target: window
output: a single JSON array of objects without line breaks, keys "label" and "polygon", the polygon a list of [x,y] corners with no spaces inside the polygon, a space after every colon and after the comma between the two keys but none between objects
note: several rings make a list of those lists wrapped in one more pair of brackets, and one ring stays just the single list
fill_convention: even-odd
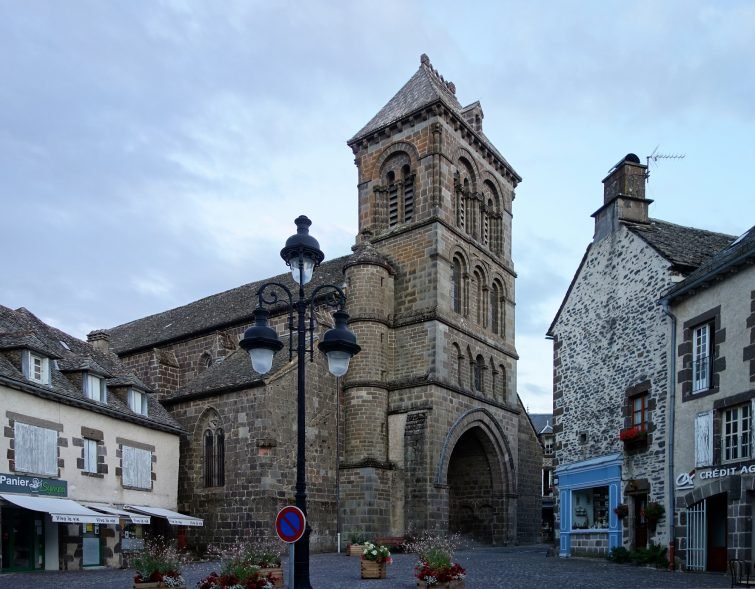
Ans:
[{"label": "window", "polygon": [[[403,222],[410,222],[413,218],[415,206],[414,197],[414,176],[408,163],[400,164],[404,161],[408,161],[408,156],[400,153],[388,166],[394,168],[385,174],[387,202],[388,227],[394,227]],[[400,179],[396,174],[400,170]]]},{"label": "window", "polygon": [[92,400],[103,403],[107,403],[107,397],[105,381],[102,377],[92,374],[87,374],[85,381],[85,391],[86,397]]},{"label": "window", "polygon": [[641,431],[647,431],[649,423],[648,407],[649,393],[644,393],[630,398],[631,406],[631,427],[637,428]]},{"label": "window", "polygon": [[148,398],[146,394],[140,391],[133,389],[129,389],[128,394],[128,404],[130,409],[136,413],[143,415],[148,415]]},{"label": "window", "polygon": [[551,496],[553,493],[553,470],[549,468],[544,468],[542,471],[542,496]]},{"label": "window", "polygon": [[473,365],[474,373],[474,389],[480,392],[484,392],[484,376],[483,372],[484,366],[484,360],[482,356],[478,355]]},{"label": "window", "polygon": [[97,440],[86,438],[83,441],[84,472],[91,473],[97,473],[97,467],[98,445]]},{"label": "window", "polygon": [[603,529],[609,527],[608,520],[608,512],[609,490],[607,486],[572,491],[572,529]]},{"label": "window", "polygon": [[204,479],[205,487],[216,487],[224,485],[224,432],[222,428],[209,428],[205,430],[204,439]]},{"label": "window", "polygon": [[451,288],[452,308],[457,314],[462,314],[463,310],[463,297],[462,282],[464,272],[462,262],[458,257],[453,258],[452,270],[452,274],[451,278],[452,282]]},{"label": "window", "polygon": [[694,392],[706,390],[710,388],[710,361],[711,359],[710,324],[707,323],[694,328],[693,333],[692,384],[692,391]]},{"label": "window", "polygon": [[548,456],[553,454],[553,438],[550,436],[546,436],[548,437],[544,437],[544,453],[547,457]]},{"label": "window", "polygon": [[152,485],[152,452],[148,450],[124,445],[122,447],[122,482],[123,486],[131,487],[141,489],[151,489]]},{"label": "window", "polygon": [[49,362],[48,358],[32,352],[27,352],[24,356],[24,372],[26,377],[31,380],[41,384],[50,384]]},{"label": "window", "polygon": [[23,423],[15,422],[14,430],[15,470],[28,473],[52,475],[58,476],[57,446],[58,436],[55,430]]},{"label": "window", "polygon": [[750,437],[751,433],[750,420],[750,405],[746,404],[724,410],[722,418],[722,454],[724,462],[735,461],[750,458]]}]

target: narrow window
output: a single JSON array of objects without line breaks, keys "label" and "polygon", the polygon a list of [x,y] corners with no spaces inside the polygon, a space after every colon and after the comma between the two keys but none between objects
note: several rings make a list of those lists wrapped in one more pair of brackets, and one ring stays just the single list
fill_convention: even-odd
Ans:
[{"label": "narrow window", "polygon": [[129,389],[128,394],[128,404],[130,409],[134,412],[143,415],[148,415],[148,398],[146,394],[140,391],[133,389]]},{"label": "narrow window", "polygon": [[87,374],[86,379],[85,390],[86,397],[92,400],[103,403],[106,402],[106,387],[104,379],[99,376],[91,374]]},{"label": "narrow window", "polygon": [[389,185],[388,190],[389,227],[393,227],[397,225],[399,221],[398,201],[398,187],[395,181],[395,175],[392,171],[388,173],[387,177]]},{"label": "narrow window", "polygon": [[208,429],[205,431],[204,438],[204,479],[205,487],[210,487],[214,486],[215,459],[214,444],[214,436],[212,431]]},{"label": "narrow window", "polygon": [[84,438],[83,442],[84,472],[93,473],[97,473],[97,441],[93,439]]},{"label": "narrow window", "polygon": [[26,359],[25,374],[28,379],[43,384],[49,384],[50,380],[49,369],[49,359],[45,357],[29,351],[24,357]]},{"label": "narrow window", "polygon": [[648,405],[649,393],[644,393],[639,395],[638,395],[631,398],[632,408],[632,427],[638,428],[642,431],[647,431],[649,423],[648,414]]},{"label": "narrow window", "polygon": [[452,287],[451,291],[452,297],[452,307],[455,312],[461,314],[462,312],[462,265],[458,258],[455,258],[453,262],[452,273]]},{"label": "narrow window", "polygon": [[209,428],[205,430],[204,439],[204,481],[205,487],[214,487],[225,485],[224,468],[225,438],[223,429],[219,428],[213,429]]},{"label": "narrow window", "polygon": [[491,322],[491,331],[498,336],[500,328],[500,313],[499,309],[500,297],[500,293],[498,285],[494,282],[491,289],[490,294]]},{"label": "narrow window", "polygon": [[693,354],[692,365],[693,385],[692,390],[695,392],[706,390],[710,388],[710,361],[711,359],[710,324],[704,324],[694,328],[693,334]]},{"label": "narrow window", "polygon": [[403,185],[404,195],[404,223],[413,220],[414,206],[414,176],[410,173],[410,169],[408,165],[402,167],[402,172],[404,180]]},{"label": "narrow window", "polygon": [[722,437],[723,449],[723,458],[724,462],[735,461],[750,458],[750,405],[747,404],[725,410],[723,416],[723,433]]},{"label": "narrow window", "polygon": [[484,361],[483,357],[478,355],[478,356],[474,365],[474,384],[475,390],[480,392],[484,392],[484,375],[483,371],[484,365]]}]

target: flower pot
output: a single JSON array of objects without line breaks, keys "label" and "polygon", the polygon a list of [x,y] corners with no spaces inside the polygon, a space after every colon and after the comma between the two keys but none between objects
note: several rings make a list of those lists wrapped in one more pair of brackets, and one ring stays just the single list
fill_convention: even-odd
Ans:
[{"label": "flower pot", "polygon": [[447,582],[440,583],[433,585],[427,585],[424,581],[418,580],[416,587],[418,589],[464,589],[465,585],[463,580],[454,580]]},{"label": "flower pot", "polygon": [[348,556],[362,556],[364,549],[364,544],[349,544],[347,551]]},{"label": "flower pot", "polygon": [[381,579],[386,577],[386,563],[384,562],[379,563],[375,561],[365,560],[364,559],[360,561],[361,569],[361,578],[366,579]]},{"label": "flower pot", "polygon": [[266,568],[259,568],[259,574],[265,578],[269,573],[271,575],[274,581],[274,585],[277,589],[284,586],[284,580],[282,567],[270,567]]}]

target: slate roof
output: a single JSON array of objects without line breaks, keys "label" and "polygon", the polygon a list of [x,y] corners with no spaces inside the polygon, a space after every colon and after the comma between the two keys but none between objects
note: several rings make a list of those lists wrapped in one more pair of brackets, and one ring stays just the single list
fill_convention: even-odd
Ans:
[{"label": "slate roof", "polygon": [[553,421],[553,414],[530,414],[530,418],[536,431],[538,435],[546,433],[552,433],[553,431],[552,425]]},{"label": "slate roof", "polygon": [[628,229],[642,238],[662,256],[683,272],[690,272],[700,266],[709,259],[712,255],[725,248],[734,240],[734,236],[718,233],[696,228],[683,226],[655,219],[650,219],[648,224],[622,222]]},{"label": "slate roof", "polygon": [[[113,328],[109,330],[111,349],[120,355],[206,333],[237,324],[251,323],[258,300],[256,294],[259,287],[267,282],[281,282],[296,294],[298,289],[289,272],[271,278],[251,283],[201,299],[180,307],[133,321]],[[310,293],[320,284],[331,284],[342,286],[344,282],[343,269],[350,256],[345,256],[322,263],[315,272],[312,280],[306,287]]]},{"label": "slate roof", "polygon": [[669,289],[662,298],[666,300],[673,300],[691,292],[705,288],[723,275],[735,272],[744,267],[755,263],[755,225],[729,245],[720,251],[683,280]]},{"label": "slate roof", "polygon": [[[89,344],[44,323],[25,308],[14,310],[0,305],[0,383],[41,397],[152,428],[179,434],[182,430],[179,425],[156,400],[153,395],[148,394],[148,415],[144,416],[131,411],[126,403],[113,394],[108,395],[107,404],[87,399],[80,387],[73,384],[60,367],[66,370],[80,370],[91,369],[107,377],[105,382],[110,386],[126,383],[132,384],[149,393],[150,389],[132,373],[112,354],[102,353]],[[31,349],[50,357],[50,385],[45,385],[26,379],[17,360],[9,352],[19,349],[29,348],[28,342],[35,343]]]},{"label": "slate roof", "polygon": [[[368,136],[436,103],[441,103],[453,112],[458,113],[460,121],[465,122],[462,112],[475,105],[475,103],[463,108],[455,95],[456,90],[454,84],[445,80],[432,66],[428,57],[424,53],[421,57],[420,67],[404,86],[386,103],[374,117],[346,143],[350,146]],[[519,182],[522,178],[515,172],[513,168],[482,131],[475,131],[469,126],[470,132],[476,134],[489,150],[509,169]]]}]

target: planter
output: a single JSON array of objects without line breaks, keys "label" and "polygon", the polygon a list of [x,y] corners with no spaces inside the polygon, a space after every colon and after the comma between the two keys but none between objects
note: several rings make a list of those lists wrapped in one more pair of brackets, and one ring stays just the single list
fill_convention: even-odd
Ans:
[{"label": "planter", "polygon": [[[133,589],[164,589],[168,586],[161,582],[151,582],[139,583],[133,582]],[[186,585],[183,585],[174,589],[186,589]]]},{"label": "planter", "polygon": [[416,587],[418,589],[464,589],[465,585],[463,580],[455,580],[447,582],[435,584],[436,585],[428,585],[423,581],[418,580]]},{"label": "planter", "polygon": [[357,556],[361,557],[363,553],[364,549],[364,544],[349,544],[347,551],[347,556]]},{"label": "planter", "polygon": [[366,579],[381,579],[386,577],[386,562],[377,563],[377,562],[364,559],[360,561],[361,569],[361,578]]},{"label": "planter", "polygon": [[276,588],[280,588],[284,586],[284,580],[282,567],[272,567],[268,568],[259,568],[259,575],[266,577],[269,573],[274,580],[274,585]]}]

